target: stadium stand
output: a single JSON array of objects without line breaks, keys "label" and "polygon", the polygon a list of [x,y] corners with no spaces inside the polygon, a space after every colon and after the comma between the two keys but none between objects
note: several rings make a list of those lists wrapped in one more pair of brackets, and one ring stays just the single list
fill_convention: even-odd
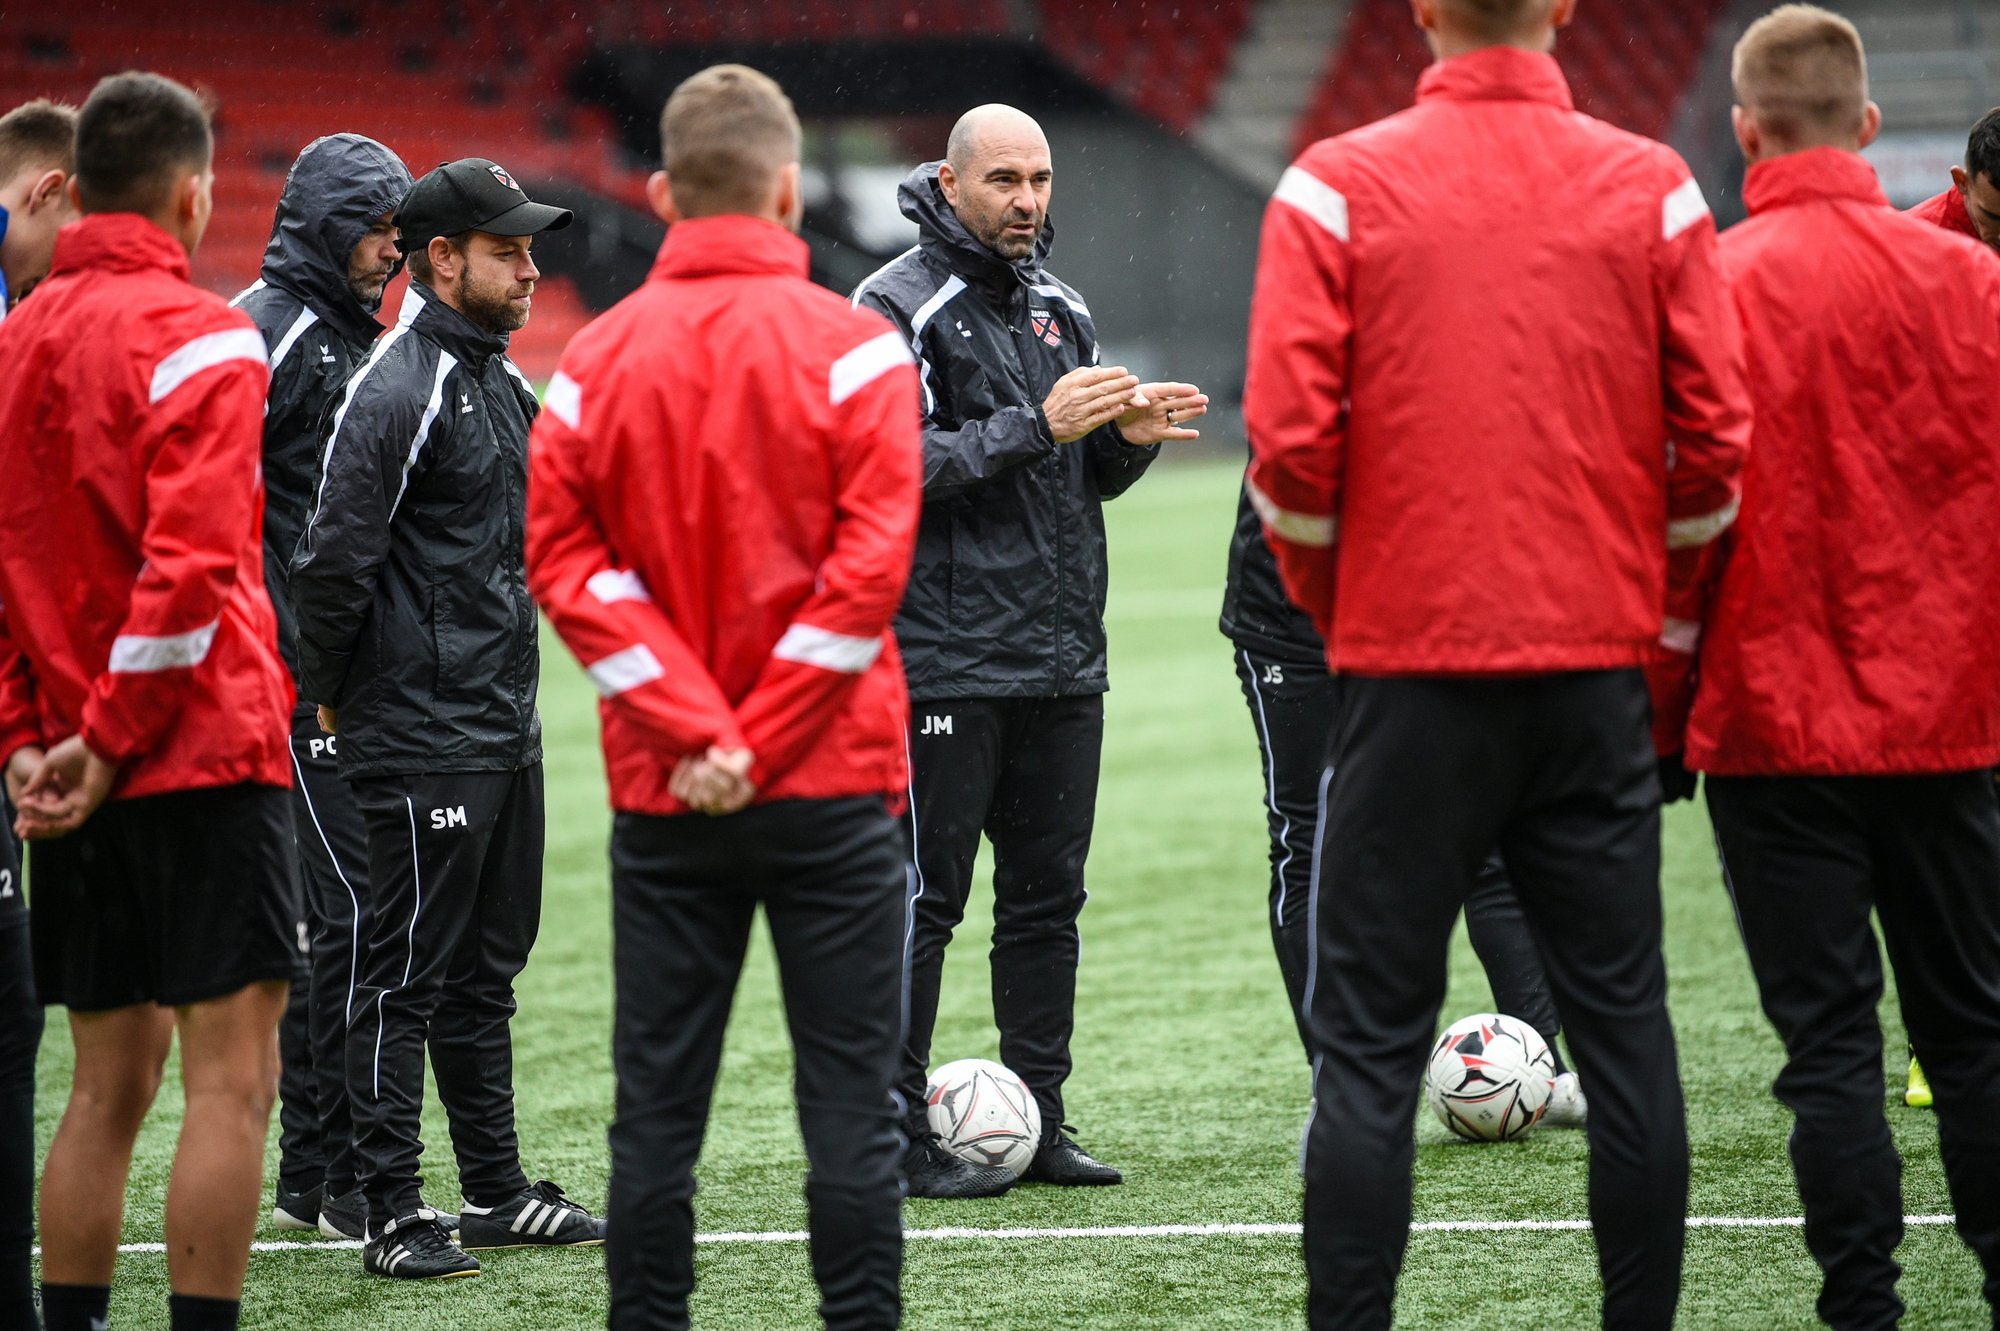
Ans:
[{"label": "stadium stand", "polygon": [[1252,0],[1223,0],[1197,5],[1174,4],[1166,0],[1132,0],[1116,5],[1071,4],[1060,0],[1043,0],[1041,39],[1066,62],[1134,108],[1179,132],[1191,128],[1212,103],[1217,85],[1256,7]]},{"label": "stadium stand", "polygon": [[[1665,138],[1681,98],[1694,76],[1711,26],[1726,7],[1726,0],[1679,0],[1674,4],[1596,4],[1583,6],[1558,47],[1558,57],[1570,77],[1579,109],[1634,132]],[[1355,0],[1343,38],[1294,136],[1294,151],[1410,106],[1419,74],[1432,59],[1420,33],[1411,24],[1408,0]]]}]

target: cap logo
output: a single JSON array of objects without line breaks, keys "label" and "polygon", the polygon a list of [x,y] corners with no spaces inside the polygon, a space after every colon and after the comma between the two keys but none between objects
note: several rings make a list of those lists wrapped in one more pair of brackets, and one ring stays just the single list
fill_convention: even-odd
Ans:
[{"label": "cap logo", "polygon": [[508,172],[496,165],[489,165],[488,169],[495,179],[504,186],[516,192],[522,192],[521,189]]}]

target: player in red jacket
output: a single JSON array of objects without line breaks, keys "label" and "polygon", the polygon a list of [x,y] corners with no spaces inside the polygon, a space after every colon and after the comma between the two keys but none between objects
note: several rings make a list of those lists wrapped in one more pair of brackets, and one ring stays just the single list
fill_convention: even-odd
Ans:
[{"label": "player in red jacket", "polygon": [[1909,210],[1912,217],[1981,241],[2000,250],[2000,108],[1984,116],[1971,130],[1964,165],[1952,168],[1952,187]]},{"label": "player in red jacket", "polygon": [[885,320],[810,284],[799,224],[798,122],[778,85],[744,66],[718,66],[687,80],[668,101],[662,123],[666,172],[653,177],[648,197],[672,227],[648,282],[571,342],[532,435],[528,548],[533,591],[599,690],[612,804],[618,1091],[608,1217],[612,1328],[685,1328],[693,1279],[693,1176],[729,1008],[758,902],[769,915],[794,1043],[815,1271],[829,1328],[893,1328],[900,1318],[900,1145],[891,1091],[900,1034],[905,877],[900,832],[889,810],[906,786],[907,696],[890,626],[908,576],[920,507],[917,382],[910,349]]},{"label": "player in red jacket", "polygon": [[1698,563],[1733,518],[1748,423],[1739,338],[1716,261],[1716,230],[1697,184],[1672,150],[1577,114],[1550,49],[1575,0],[1414,0],[1440,61],[1423,75],[1415,109],[1312,147],[1283,175],[1265,219],[1253,312],[1245,413],[1254,457],[1248,483],[1290,594],[1319,627],[1342,690],[1324,785],[1308,1000],[1318,1072],[1307,1154],[1306,1248],[1313,1327],[1387,1327],[1410,1220],[1414,1105],[1445,990],[1448,935],[1483,860],[1499,846],[1541,944],[1579,1073],[1591,1089],[1591,1202],[1609,1326],[1667,1326],[1677,1305],[1687,1173],[1685,1123],[1660,948],[1660,790],[1643,672],[1665,635],[1683,644],[1696,604]]},{"label": "player in red jacket", "polygon": [[2000,368],[2000,264],[1974,243],[1894,212],[1859,149],[1876,134],[1860,36],[1846,19],[1812,6],[1787,6],[1750,27],[1735,53],[1737,135],[1750,165],[1743,193],[1751,218],[1722,238],[1723,257],[1745,331],[1757,412],[1741,514],[1700,644],[1699,681],[1687,734],[1687,762],[1707,774],[1707,801],[1763,1006],[1787,1051],[1774,1091],[1796,1116],[1788,1145],[1804,1207],[1806,1242],[1826,1274],[1817,1312],[1833,1327],[1892,1327],[1902,1313],[1894,1251],[1903,1233],[1899,1162],[1881,1103],[1883,968],[1869,915],[1879,917],[1910,1039],[1932,1081],[1944,1164],[1962,1236],[1984,1264],[1987,1297],[2000,1308],[2000,812],[1989,770],[2000,755],[2000,449],[1989,415]]},{"label": "player in red jacket", "polygon": [[274,613],[263,584],[259,461],[267,372],[264,345],[249,319],[189,283],[189,259],[211,215],[211,137],[206,111],[184,87],[149,74],[122,74],[99,83],[78,118],[74,188],[85,218],[59,235],[50,277],[0,330],[0,475],[0,750],[31,854],[34,962],[40,999],[68,1006],[76,1059],[70,1099],[45,1167],[41,1199],[44,1304],[48,1331],[104,1326],[131,1149],[177,1035],[187,1102],[165,1219],[172,1328],[233,1328],[260,1198],[264,1140],[277,1077],[276,1024],[297,966],[304,923],[292,864],[287,727],[293,692],[276,650]]}]

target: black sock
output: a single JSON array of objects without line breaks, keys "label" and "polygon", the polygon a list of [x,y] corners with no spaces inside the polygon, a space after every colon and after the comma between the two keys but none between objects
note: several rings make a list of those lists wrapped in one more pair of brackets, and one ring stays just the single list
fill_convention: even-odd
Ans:
[{"label": "black sock", "polygon": [[110,1285],[70,1285],[44,1282],[41,1286],[44,1325],[48,1331],[103,1331],[108,1321]]},{"label": "black sock", "polygon": [[168,1297],[171,1331],[237,1331],[240,1311],[240,1301],[172,1293]]}]

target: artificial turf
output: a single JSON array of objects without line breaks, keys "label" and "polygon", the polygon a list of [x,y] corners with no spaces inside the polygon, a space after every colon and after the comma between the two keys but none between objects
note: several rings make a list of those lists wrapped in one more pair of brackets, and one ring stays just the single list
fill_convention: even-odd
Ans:
[{"label": "artificial turf", "polygon": [[[910,1228],[1124,1226],[1297,1221],[1296,1144],[1307,1100],[1306,1068],[1283,998],[1265,921],[1266,860],[1256,743],[1216,621],[1238,469],[1207,461],[1163,465],[1110,509],[1112,675],[1102,789],[1090,874],[1069,1111],[1087,1148],[1127,1171],[1124,1187],[1070,1191],[1028,1186],[991,1202],[906,1204]],[[591,689],[552,636],[543,657],[549,815],[546,900],[540,941],[520,985],[515,1035],[518,1120],[527,1169],[601,1208],[612,1088],[605,805]],[[915,1328],[1275,1328],[1302,1324],[1303,1272],[1295,1236],[913,1239],[905,1265],[906,1325]],[[1693,1216],[1792,1217],[1799,1213],[1783,1146],[1789,1120],[1767,1093],[1779,1048],[1760,1015],[1699,806],[1670,809],[1666,834],[1667,949],[1693,1145]],[[245,1328],[531,1331],[602,1326],[606,1296],[597,1250],[490,1253],[481,1279],[414,1286],[364,1276],[357,1251],[285,1251],[254,1255],[246,1291]],[[791,1112],[789,1060],[768,944],[760,937],[741,985],[701,1171],[698,1222],[703,1233],[802,1229],[802,1156]],[[1594,1326],[1599,1285],[1587,1232],[1426,1232],[1413,1236],[1399,1295],[1399,1326],[1481,1328]],[[1499,1147],[1457,1143],[1426,1117],[1418,1126],[1417,1219],[1573,1219],[1585,1216],[1583,1136],[1551,1130]],[[1817,1275],[1796,1227],[1717,1227],[1691,1231],[1680,1325],[1719,1328],[1812,1327]],[[702,1246],[694,1319],[710,1328],[809,1328],[815,1299],[803,1243],[729,1242]],[[1976,1265],[1948,1227],[1913,1227],[1901,1252],[1911,1327],[1987,1327]],[[984,961],[983,885],[948,965],[935,1044],[938,1059],[996,1055]],[[127,1205],[126,1241],[159,1243],[161,1203],[181,1106],[172,1074],[138,1148]],[[1907,1212],[1949,1212],[1932,1116],[1892,1098],[1890,1114],[1904,1158]],[[112,1327],[165,1326],[164,1257],[138,1252],[120,1258]],[[66,1094],[70,1042],[57,1012],[41,1053],[38,1141],[45,1151]],[[443,1119],[433,1099],[425,1118],[427,1197],[449,1206],[457,1197]],[[1483,976],[1460,934],[1445,1019],[1491,1007]],[[1885,1096],[1903,1072],[1901,1027],[1888,1003]]]}]

